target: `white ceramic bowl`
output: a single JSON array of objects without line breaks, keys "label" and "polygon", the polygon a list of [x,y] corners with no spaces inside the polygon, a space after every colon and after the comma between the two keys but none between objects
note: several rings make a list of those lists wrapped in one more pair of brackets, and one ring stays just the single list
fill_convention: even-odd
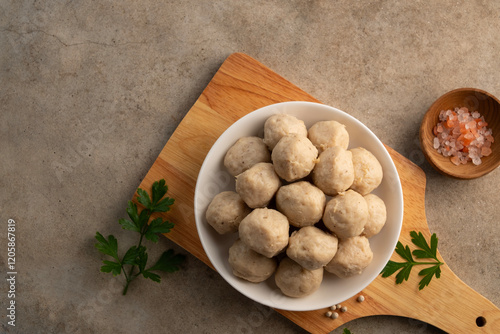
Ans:
[{"label": "white ceramic bowl", "polygon": [[[403,217],[403,198],[400,180],[393,161],[381,141],[363,124],[351,116],[335,108],[321,104],[308,102],[285,102],[264,107],[248,114],[237,121],[224,132],[215,143],[207,155],[198,176],[195,192],[194,204],[196,225],[203,247],[214,267],[227,282],[244,295],[262,304],[275,308],[293,311],[302,311],[320,309],[345,301],[361,291],[377,277],[389,259],[395,248],[401,229]],[[384,175],[382,183],[373,193],[383,199],[387,208],[387,222],[381,232],[369,240],[374,254],[374,259],[361,275],[345,279],[341,279],[325,271],[323,282],[317,292],[302,298],[291,298],[283,295],[274,283],[274,276],[259,284],[251,283],[234,276],[228,262],[228,249],[237,238],[238,234],[220,236],[206,221],[205,212],[212,198],[221,191],[236,189],[234,179],[226,170],[223,164],[225,153],[241,136],[263,136],[263,128],[266,118],[279,113],[291,114],[304,121],[308,128],[318,121],[327,120],[335,120],[346,125],[350,138],[349,148],[364,147],[375,155],[383,167]]]}]

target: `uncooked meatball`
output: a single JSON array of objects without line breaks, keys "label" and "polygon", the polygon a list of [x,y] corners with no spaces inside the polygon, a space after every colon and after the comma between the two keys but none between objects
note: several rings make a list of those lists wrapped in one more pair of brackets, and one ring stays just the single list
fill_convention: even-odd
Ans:
[{"label": "uncooked meatball", "polygon": [[256,137],[242,137],[235,142],[227,152],[224,159],[224,165],[232,176],[236,176],[245,171],[254,165],[260,162],[271,162],[271,156],[269,151],[262,138]]},{"label": "uncooked meatball", "polygon": [[308,226],[293,232],[289,239],[289,245],[286,252],[287,256],[299,264],[306,269],[313,270],[321,268],[330,262],[337,252],[338,242],[337,237],[325,232],[320,229],[313,226]]},{"label": "uncooked meatball", "polygon": [[365,195],[369,193],[379,186],[383,178],[383,173],[382,166],[374,155],[369,151],[360,147],[352,149],[351,148],[354,171],[354,179],[351,188],[359,192],[360,194]]},{"label": "uncooked meatball", "polygon": [[312,271],[304,268],[297,263],[287,257],[281,260],[275,275],[275,283],[284,295],[291,297],[304,297],[313,293],[320,287],[323,277],[323,267]]},{"label": "uncooked meatball", "polygon": [[255,251],[267,257],[271,258],[279,253],[288,245],[289,235],[289,224],[286,216],[273,209],[263,208],[254,210],[241,221],[239,228],[239,235],[242,241]]},{"label": "uncooked meatball", "polygon": [[278,210],[286,215],[291,225],[299,227],[314,225],[316,223],[322,218],[326,201],[326,196],[321,190],[310,183],[306,181],[301,181],[280,187],[276,195],[276,203]]},{"label": "uncooked meatball", "polygon": [[256,283],[264,281],[274,273],[277,267],[276,260],[264,256],[254,251],[238,238],[229,250],[229,263],[235,276],[239,277],[251,282]]},{"label": "uncooked meatball", "polygon": [[358,236],[348,239],[340,240],[338,249],[336,254],[324,269],[342,278],[350,277],[356,275],[361,274],[366,267],[370,264],[373,258],[373,254],[368,239],[363,236]]},{"label": "uncooked meatball", "polygon": [[369,238],[379,233],[384,226],[386,222],[387,215],[386,208],[384,201],[379,197],[374,194],[369,194],[364,196],[367,203],[369,216],[366,223],[364,229],[363,234],[368,238]]},{"label": "uncooked meatball", "polygon": [[265,207],[274,196],[281,184],[280,180],[274,169],[274,166],[270,163],[258,163],[236,177],[236,191],[247,205],[251,208]]},{"label": "uncooked meatball", "polygon": [[304,122],[291,115],[283,114],[275,114],[267,119],[264,125],[264,142],[270,150],[273,150],[276,145],[283,136],[290,134],[296,134],[303,137],[307,137],[307,129]]},{"label": "uncooked meatball", "polygon": [[368,207],[366,201],[362,195],[352,190],[348,190],[333,197],[326,205],[323,217],[323,221],[326,227],[341,239],[349,238],[360,235],[363,231],[366,222],[368,218]]},{"label": "uncooked meatball", "polygon": [[347,150],[349,143],[349,135],[344,125],[334,120],[328,121],[321,121],[314,124],[308,131],[308,137],[318,150],[320,154],[322,152],[327,148],[337,146],[339,146]]},{"label": "uncooked meatball", "polygon": [[206,211],[206,220],[219,234],[223,234],[237,232],[241,221],[245,217],[250,213],[250,209],[236,192],[230,191],[226,191],[218,194],[213,198]]},{"label": "uncooked meatball", "polygon": [[312,173],[313,180],[314,184],[326,194],[330,196],[333,196],[340,192],[347,190],[351,185],[354,179],[354,172],[352,158],[352,153],[338,146],[328,148],[319,155],[319,161],[316,165]]},{"label": "uncooked meatball", "polygon": [[289,182],[292,182],[305,177],[312,171],[317,161],[318,152],[316,148],[307,137],[300,136],[295,134],[290,134],[281,138],[272,151],[272,160],[276,172],[280,177]]}]

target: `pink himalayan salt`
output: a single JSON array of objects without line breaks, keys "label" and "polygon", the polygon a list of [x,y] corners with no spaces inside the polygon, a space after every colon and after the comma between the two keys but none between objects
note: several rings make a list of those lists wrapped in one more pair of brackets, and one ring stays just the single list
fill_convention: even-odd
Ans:
[{"label": "pink himalayan salt", "polygon": [[450,157],[451,162],[456,165],[465,164],[470,160],[475,165],[482,164],[481,157],[490,155],[492,152],[490,147],[494,140],[491,129],[487,128],[487,123],[478,111],[470,112],[467,108],[463,107],[452,110],[441,110],[439,117],[439,121],[433,130],[435,137],[433,141],[433,147],[441,154],[446,157]]}]

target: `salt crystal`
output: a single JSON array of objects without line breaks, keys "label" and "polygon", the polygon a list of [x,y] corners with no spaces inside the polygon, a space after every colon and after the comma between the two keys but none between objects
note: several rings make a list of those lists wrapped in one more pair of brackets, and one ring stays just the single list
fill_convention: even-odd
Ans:
[{"label": "salt crystal", "polygon": [[433,145],[434,149],[438,149],[440,145],[439,140],[437,137],[434,137]]},{"label": "salt crystal", "polygon": [[481,153],[483,156],[487,156],[491,154],[492,152],[491,148],[483,146],[481,149]]},{"label": "salt crystal", "polygon": [[487,124],[479,112],[475,111],[471,112],[465,107],[460,108],[456,107],[454,111],[450,110],[442,110],[439,115],[440,122],[435,126],[434,130],[437,135],[433,141],[433,146],[439,154],[449,158],[455,165],[464,164],[471,160],[476,166],[482,163],[481,157],[491,154],[491,144],[494,140],[490,129],[487,128]]}]

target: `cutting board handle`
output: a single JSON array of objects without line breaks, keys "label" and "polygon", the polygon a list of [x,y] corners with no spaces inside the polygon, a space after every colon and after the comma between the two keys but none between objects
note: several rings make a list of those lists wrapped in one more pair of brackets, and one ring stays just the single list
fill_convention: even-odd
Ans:
[{"label": "cutting board handle", "polygon": [[[423,321],[439,328],[449,333],[465,333],[469,334],[476,333],[500,334],[500,309],[461,280],[453,272],[445,263],[441,267],[442,272],[440,279],[433,279],[430,285],[433,285],[433,289],[424,288],[423,290],[417,292],[421,297],[422,305],[416,308],[412,308],[414,313],[406,316]],[[406,302],[414,305],[417,299],[409,294],[403,294],[400,298],[407,298]]]}]

